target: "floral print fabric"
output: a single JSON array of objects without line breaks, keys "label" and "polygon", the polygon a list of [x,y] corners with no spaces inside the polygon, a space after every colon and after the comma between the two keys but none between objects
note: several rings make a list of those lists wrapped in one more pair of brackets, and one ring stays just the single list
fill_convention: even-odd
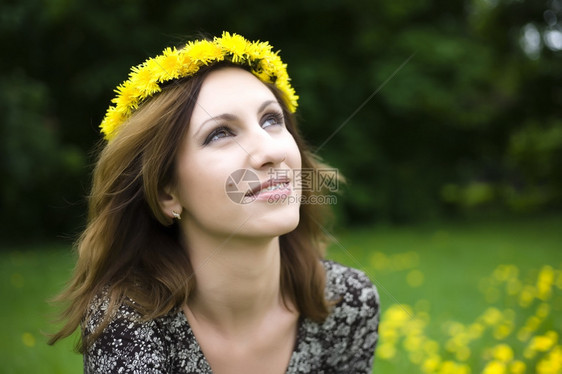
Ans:
[{"label": "floral print fabric", "polygon": [[[375,348],[378,338],[379,306],[379,297],[376,289],[365,274],[357,270],[329,261],[323,261],[326,272],[326,297],[330,300],[338,300],[331,313],[323,323],[316,323],[304,318],[299,319],[297,339],[286,373],[288,374],[371,373]],[[132,373],[155,374],[168,373],[189,374],[196,373],[211,374],[212,370],[199,346],[183,312],[179,308],[162,317],[146,322],[140,322],[138,313],[129,305],[121,305],[116,315],[98,338],[84,354],[84,372],[88,374],[101,373]],[[83,334],[89,334],[99,323],[107,306],[107,300],[96,298],[91,305],[93,316],[83,328]]]}]

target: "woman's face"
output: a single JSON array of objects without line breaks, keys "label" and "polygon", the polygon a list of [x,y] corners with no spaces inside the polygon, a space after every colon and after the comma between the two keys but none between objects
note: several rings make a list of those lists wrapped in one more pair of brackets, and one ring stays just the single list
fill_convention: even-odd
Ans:
[{"label": "woman's face", "polygon": [[296,170],[301,168],[300,152],[294,139],[285,126],[282,109],[272,92],[257,78],[247,71],[237,68],[225,68],[211,72],[203,83],[192,116],[187,134],[178,155],[177,166],[178,181],[174,194],[182,211],[182,225],[188,236],[194,235],[263,237],[275,237],[296,229],[299,219],[300,184],[294,178]]}]

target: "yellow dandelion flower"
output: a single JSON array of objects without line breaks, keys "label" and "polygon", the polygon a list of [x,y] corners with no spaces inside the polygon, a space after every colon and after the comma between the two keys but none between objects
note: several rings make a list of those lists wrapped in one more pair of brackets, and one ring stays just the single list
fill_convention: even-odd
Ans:
[{"label": "yellow dandelion flower", "polygon": [[471,372],[471,370],[469,366],[465,364],[463,364],[457,366],[455,374],[470,374]]},{"label": "yellow dandelion flower", "polygon": [[524,362],[517,360],[516,360],[509,364],[509,373],[514,374],[524,374],[526,370],[526,366]]},{"label": "yellow dandelion flower", "polygon": [[554,331],[548,331],[545,335],[533,337],[530,343],[531,349],[538,351],[543,351],[543,352],[548,350],[557,343],[558,338],[558,334]]},{"label": "yellow dandelion flower", "polygon": [[152,95],[160,90],[160,89],[157,83],[153,78],[152,70],[148,68],[146,63],[144,64],[133,68],[133,73],[130,79],[131,83],[139,92],[139,98],[142,100]]},{"label": "yellow dandelion flower", "polygon": [[452,374],[456,373],[456,370],[457,366],[453,361],[447,360],[448,361],[444,361],[440,367],[438,373],[443,374]]},{"label": "yellow dandelion flower", "polygon": [[550,266],[547,265],[542,267],[542,268],[537,279],[536,290],[537,288],[537,298],[541,299],[541,300],[545,301],[549,299],[551,295],[551,288],[553,284],[555,279],[554,269]]},{"label": "yellow dandelion flower", "polygon": [[498,309],[494,307],[489,307],[484,313],[481,318],[487,325],[491,326],[496,324],[502,320],[502,313]]},{"label": "yellow dandelion flower", "polygon": [[507,369],[505,363],[498,361],[493,360],[488,363],[485,367],[482,373],[485,374],[503,374],[507,373]]},{"label": "yellow dandelion flower", "polygon": [[116,107],[136,109],[138,106],[137,98],[140,92],[139,92],[138,88],[129,81],[127,81],[120,85],[114,90],[118,94],[112,101],[116,106]]},{"label": "yellow dandelion flower", "polygon": [[536,289],[532,286],[528,285],[524,286],[519,295],[519,304],[522,308],[526,308],[530,306],[536,295]]},{"label": "yellow dandelion flower", "polygon": [[494,329],[493,334],[494,338],[498,340],[502,340],[509,336],[513,330],[513,325],[510,321],[506,321]]},{"label": "yellow dandelion flower", "polygon": [[402,324],[407,321],[413,316],[412,311],[410,307],[406,305],[401,305],[395,304],[390,307],[385,313],[386,319],[387,321],[391,321],[395,323]]},{"label": "yellow dandelion flower", "polygon": [[107,139],[113,138],[117,127],[123,122],[126,118],[122,111],[118,110],[115,106],[111,106],[107,111],[106,115],[100,126],[101,130],[104,134]]},{"label": "yellow dandelion flower", "polygon": [[404,348],[408,351],[416,351],[422,348],[423,339],[420,336],[407,336],[403,343]]},{"label": "yellow dandelion flower", "polygon": [[495,346],[493,350],[493,355],[494,359],[495,359],[502,362],[508,362],[512,360],[514,355],[512,348],[509,345],[505,344],[500,344],[496,346]]},{"label": "yellow dandelion flower", "polygon": [[272,46],[267,42],[258,42],[250,45],[246,47],[246,52],[249,58],[253,60],[259,60],[267,56],[268,54],[273,53],[272,50]]},{"label": "yellow dandelion flower", "polygon": [[147,62],[147,67],[151,72],[155,80],[160,83],[171,80],[176,79],[180,76],[181,67],[181,63],[178,51],[175,49],[167,48],[163,53],[163,54],[152,59]]},{"label": "yellow dandelion flower", "polygon": [[394,345],[383,342],[382,342],[378,348],[377,349],[377,356],[381,358],[381,359],[388,360],[393,358],[396,354],[396,349]]},{"label": "yellow dandelion flower", "polygon": [[201,41],[188,43],[185,48],[185,53],[189,56],[190,60],[196,63],[200,63],[206,65],[212,61],[223,61],[224,59],[223,51],[219,46],[212,42],[207,40],[203,40]]},{"label": "yellow dandelion flower", "polygon": [[548,355],[547,355],[538,362],[536,368],[537,373],[542,374],[558,374],[562,373],[562,346],[556,346],[550,351]]},{"label": "yellow dandelion flower", "polygon": [[425,373],[434,373],[439,367],[441,363],[441,359],[440,356],[436,355],[432,355],[425,360],[422,365],[422,371]]},{"label": "yellow dandelion flower", "polygon": [[240,62],[246,57],[248,41],[243,37],[237,34],[231,34],[227,32],[224,32],[221,38],[216,38],[214,41],[228,52],[232,54],[232,62],[236,63]]}]

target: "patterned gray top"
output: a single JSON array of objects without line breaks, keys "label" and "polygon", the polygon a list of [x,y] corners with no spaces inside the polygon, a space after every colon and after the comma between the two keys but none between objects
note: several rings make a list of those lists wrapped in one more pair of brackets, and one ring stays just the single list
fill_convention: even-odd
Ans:
[{"label": "patterned gray top", "polygon": [[[299,319],[297,339],[286,373],[288,374],[371,373],[375,347],[378,339],[379,299],[376,289],[365,274],[357,270],[329,261],[322,261],[327,272],[326,297],[331,300],[341,299],[323,323],[316,323],[304,318]],[[147,322],[138,322],[139,315],[129,306],[122,305],[108,326],[84,355],[84,372],[88,374],[99,373],[138,373],[146,374],[177,373],[185,374],[198,373],[211,374],[212,371],[181,309],[173,310],[169,314]],[[94,317],[88,325],[83,327],[83,333],[88,334],[99,323],[108,302],[100,298],[92,303]]]}]

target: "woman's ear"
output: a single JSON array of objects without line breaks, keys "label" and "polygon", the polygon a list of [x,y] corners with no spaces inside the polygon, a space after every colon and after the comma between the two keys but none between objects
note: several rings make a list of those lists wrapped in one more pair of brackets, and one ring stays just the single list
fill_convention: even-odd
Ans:
[{"label": "woman's ear", "polygon": [[160,208],[165,216],[172,220],[175,218],[180,219],[183,208],[177,195],[174,190],[170,187],[166,187],[159,192],[158,200]]}]

